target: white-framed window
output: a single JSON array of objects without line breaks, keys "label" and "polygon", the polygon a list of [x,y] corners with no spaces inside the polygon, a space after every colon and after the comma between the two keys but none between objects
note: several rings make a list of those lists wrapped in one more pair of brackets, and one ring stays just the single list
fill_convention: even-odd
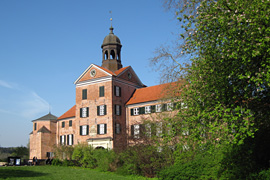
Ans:
[{"label": "white-framed window", "polygon": [[87,126],[85,125],[83,126],[82,127],[82,135],[87,135]]},{"label": "white-framed window", "polygon": [[181,109],[186,109],[187,107],[187,105],[186,104],[182,102],[181,105]]},{"label": "white-framed window", "polygon": [[73,134],[69,134],[68,136],[67,134],[67,145],[73,145]]},{"label": "white-framed window", "polygon": [[102,115],[106,115],[106,105],[99,105],[101,106],[97,106],[97,115],[102,116]]},{"label": "white-framed window", "polygon": [[149,122],[149,124],[146,124],[145,127],[145,132],[147,137],[151,137],[152,126]]},{"label": "white-framed window", "polygon": [[188,136],[189,135],[189,131],[187,127],[183,126],[182,127],[182,133],[184,136]]},{"label": "white-framed window", "polygon": [[84,107],[80,109],[80,117],[84,118],[87,117],[88,117],[88,113],[89,109],[88,107]]},{"label": "white-framed window", "polygon": [[87,125],[82,125],[84,126],[80,126],[80,135],[88,135],[89,131],[88,128],[89,130],[89,126]]},{"label": "white-framed window", "polygon": [[162,122],[158,122],[156,128],[156,135],[157,137],[161,137],[162,135]]},{"label": "white-framed window", "polygon": [[101,105],[100,108],[100,115],[104,115],[104,105]]},{"label": "white-framed window", "polygon": [[121,124],[117,123],[115,127],[116,134],[120,134],[121,130]]},{"label": "white-framed window", "polygon": [[97,127],[97,134],[107,134],[107,124],[98,124]]},{"label": "white-framed window", "polygon": [[47,153],[46,157],[50,158],[54,157],[54,156],[53,152],[47,152]]},{"label": "white-framed window", "polygon": [[60,136],[60,143],[61,145],[65,145],[66,140],[66,136],[65,135],[61,135],[63,136]]},{"label": "white-framed window", "polygon": [[133,109],[134,111],[134,115],[139,115],[139,108],[135,108]]},{"label": "white-framed window", "polygon": [[161,104],[157,104],[156,107],[156,112],[161,112],[162,110],[162,105]]},{"label": "white-framed window", "polygon": [[115,115],[121,115],[121,106],[119,105],[115,105]]},{"label": "white-framed window", "polygon": [[167,103],[167,111],[172,111],[173,109],[173,103]]},{"label": "white-framed window", "polygon": [[136,124],[138,125],[133,125],[134,129],[133,133],[134,137],[135,138],[139,138],[140,132],[140,125]]},{"label": "white-framed window", "polygon": [[183,145],[183,149],[184,151],[188,151],[189,150],[189,146],[187,145]]},{"label": "white-framed window", "polygon": [[151,106],[145,106],[145,114],[147,114],[151,113]]}]

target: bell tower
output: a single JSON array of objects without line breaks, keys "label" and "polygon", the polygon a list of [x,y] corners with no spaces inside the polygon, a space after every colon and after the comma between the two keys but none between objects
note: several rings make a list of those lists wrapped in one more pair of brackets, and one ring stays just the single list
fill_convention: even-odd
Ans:
[{"label": "bell tower", "polygon": [[113,29],[114,29],[111,25],[109,35],[108,35],[104,38],[102,46],[101,45],[102,51],[102,67],[103,67],[113,72],[114,72],[122,68],[121,59],[121,48],[122,46],[119,38],[115,35],[114,36]]}]

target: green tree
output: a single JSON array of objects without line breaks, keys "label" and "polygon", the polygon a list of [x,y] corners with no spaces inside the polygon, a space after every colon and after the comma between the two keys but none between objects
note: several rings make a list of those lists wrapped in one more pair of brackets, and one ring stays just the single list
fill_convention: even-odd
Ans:
[{"label": "green tree", "polygon": [[[226,144],[226,150],[223,154],[225,159],[221,160],[223,170],[233,170],[237,167],[246,167],[237,171],[244,175],[257,168],[266,168],[270,159],[269,152],[270,148],[267,143],[269,142],[270,118],[269,110],[270,106],[270,17],[270,2],[261,0],[166,0],[165,5],[175,11],[177,18],[181,23],[183,31],[180,35],[181,38],[174,49],[162,48],[157,51],[157,56],[153,58],[152,62],[161,65],[165,63],[174,69],[174,79],[182,78],[186,80],[186,85],[181,87],[179,99],[182,101],[178,104],[179,111],[178,118],[172,119],[175,135],[184,137],[179,142],[179,152],[185,143],[189,144],[190,150],[194,147],[205,149],[205,145],[213,145],[217,148],[222,144]],[[238,166],[241,160],[232,160],[242,154],[246,154],[245,162],[250,162],[245,166]],[[189,65],[183,65],[181,58],[189,58]],[[225,177],[237,177],[229,175]]]},{"label": "green tree", "polygon": [[[185,79],[188,85],[182,87],[180,100],[185,103],[188,108],[183,108],[179,114],[181,121],[181,126],[189,129],[190,138],[197,142],[209,140],[212,142],[223,141],[237,143],[241,144],[246,137],[254,137],[254,133],[263,125],[263,127],[269,127],[269,108],[270,96],[269,92],[270,82],[270,46],[270,30],[269,23],[270,2],[261,0],[250,1],[242,0],[221,0],[217,1],[211,0],[185,0],[179,1],[169,0],[164,3],[169,7],[174,9],[184,31],[180,36],[183,39],[177,44],[178,50],[175,55],[168,52],[168,49],[163,48],[158,51],[158,55],[151,60],[155,63],[160,63],[162,59],[172,59],[172,64],[178,64],[178,66],[172,66],[179,72],[184,70],[184,72],[175,77],[176,79],[180,77]],[[190,58],[190,65],[185,68],[181,64],[179,58],[185,56]],[[207,135],[208,137],[202,136],[202,132]]]},{"label": "green tree", "polygon": [[12,150],[11,156],[16,156],[20,157],[24,159],[29,159],[29,149],[27,147],[21,146],[19,147],[17,147],[13,148],[13,152]]}]

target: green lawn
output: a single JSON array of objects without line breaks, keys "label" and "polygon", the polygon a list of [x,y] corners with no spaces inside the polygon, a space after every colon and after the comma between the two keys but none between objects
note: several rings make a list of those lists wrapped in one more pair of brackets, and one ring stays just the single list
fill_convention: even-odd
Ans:
[{"label": "green lawn", "polygon": [[49,180],[53,179],[58,180],[113,180],[132,180],[136,179],[141,180],[145,180],[149,178],[138,177],[132,176],[124,176],[118,175],[114,173],[108,172],[100,172],[96,170],[87,169],[85,168],[73,167],[69,167],[47,166],[21,166],[19,167],[0,167],[0,179],[13,179],[22,180],[26,179]]}]

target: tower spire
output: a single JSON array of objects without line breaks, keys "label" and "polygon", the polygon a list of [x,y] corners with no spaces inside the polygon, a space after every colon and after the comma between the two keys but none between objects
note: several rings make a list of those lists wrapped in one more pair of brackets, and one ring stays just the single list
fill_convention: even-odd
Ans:
[{"label": "tower spire", "polygon": [[112,19],[113,21],[112,16],[112,11],[109,11],[110,15],[111,27],[112,29]]},{"label": "tower spire", "polygon": [[114,36],[113,29],[114,29],[112,25],[112,11],[109,11],[109,12],[111,16],[110,20],[111,22],[110,33],[104,38],[102,46],[101,45],[102,51],[102,67],[103,67],[110,70],[114,72],[122,68],[121,57],[121,48],[122,46],[119,38],[115,35]]}]

